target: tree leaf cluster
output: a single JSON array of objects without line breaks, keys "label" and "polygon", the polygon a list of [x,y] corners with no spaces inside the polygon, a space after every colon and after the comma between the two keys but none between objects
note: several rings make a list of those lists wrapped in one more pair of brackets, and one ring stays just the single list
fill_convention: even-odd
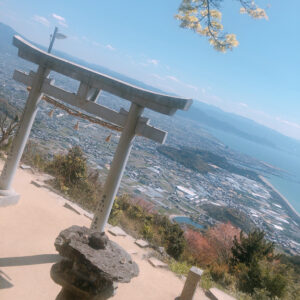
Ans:
[{"label": "tree leaf cluster", "polygon": [[[182,0],[181,4],[175,17],[180,21],[180,27],[192,30],[196,33],[207,38],[209,42],[217,51],[224,52],[238,46],[239,43],[236,38],[236,34],[225,32],[221,22],[222,18],[222,14],[220,10],[223,0]],[[265,10],[257,6],[254,0],[239,0],[241,5],[240,12],[242,14],[246,14],[255,19],[268,19],[268,17]]]}]

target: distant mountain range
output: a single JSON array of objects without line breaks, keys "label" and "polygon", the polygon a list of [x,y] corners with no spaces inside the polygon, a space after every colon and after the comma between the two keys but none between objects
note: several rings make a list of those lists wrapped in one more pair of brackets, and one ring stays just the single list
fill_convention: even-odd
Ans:
[{"label": "distant mountain range", "polygon": [[[244,117],[231,113],[225,112],[214,106],[199,101],[195,101],[189,111],[181,112],[179,110],[178,115],[186,119],[194,121],[209,131],[210,129],[222,131],[265,146],[279,149],[293,154],[299,156],[300,154],[300,141],[293,139]],[[154,87],[99,65],[93,64],[72,56],[64,52],[53,50],[54,54],[97,71],[119,79],[140,87],[146,89],[161,93],[167,93]],[[10,27],[0,22],[0,53],[10,53],[16,56],[17,50],[12,44],[12,35],[19,34]],[[46,50],[44,47],[35,43],[39,47]]]},{"label": "distant mountain range", "polygon": [[226,112],[214,106],[198,101],[194,101],[192,109],[184,113],[180,111],[178,114],[185,118],[196,121],[197,122],[208,129],[212,128],[221,131],[226,132],[256,143],[288,152],[294,155],[300,156],[300,141],[294,139],[284,135],[274,130],[249,119],[235,114]]}]

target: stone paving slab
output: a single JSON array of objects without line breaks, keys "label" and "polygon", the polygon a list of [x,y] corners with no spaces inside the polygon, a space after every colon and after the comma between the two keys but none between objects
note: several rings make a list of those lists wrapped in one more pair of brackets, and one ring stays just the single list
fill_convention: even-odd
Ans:
[{"label": "stone paving slab", "polygon": [[141,248],[145,248],[149,246],[148,242],[140,239],[141,240],[136,240],[135,243],[137,245]]},{"label": "stone paving slab", "polygon": [[94,216],[94,214],[92,213],[86,212],[85,211],[83,215],[91,220],[93,220]]},{"label": "stone paving slab", "polygon": [[21,167],[20,168],[25,170],[26,169],[31,169],[31,167],[27,165],[23,164],[19,166]]},{"label": "stone paving slab", "polygon": [[65,202],[64,207],[71,210],[72,211],[78,214],[79,216],[80,214],[80,212],[72,205],[67,202]]},{"label": "stone paving slab", "polygon": [[151,258],[148,259],[148,260],[151,265],[156,268],[167,268],[168,266],[167,264],[153,257]]},{"label": "stone paving slab", "polygon": [[124,237],[128,235],[120,228],[121,227],[115,226],[110,228],[109,227],[108,232],[115,236],[124,236]]},{"label": "stone paving slab", "polygon": [[36,185],[34,186],[41,188],[39,187],[44,187],[45,186],[43,182],[37,180],[33,180],[32,179],[31,184]]},{"label": "stone paving slab", "polygon": [[214,287],[215,288],[212,288],[208,291],[207,296],[209,296],[210,299],[215,300],[235,300],[237,299],[233,297],[220,290],[219,289]]}]

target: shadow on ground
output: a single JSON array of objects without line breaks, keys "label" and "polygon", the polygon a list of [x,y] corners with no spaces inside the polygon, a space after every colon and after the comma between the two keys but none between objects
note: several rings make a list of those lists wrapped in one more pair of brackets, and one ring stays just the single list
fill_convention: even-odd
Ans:
[{"label": "shadow on ground", "polygon": [[[18,257],[14,257],[0,258],[0,267],[20,266],[31,265],[40,264],[51,263],[55,263],[61,260],[61,256],[57,254],[43,254],[39,255],[27,256]],[[0,274],[1,275],[2,270]]]},{"label": "shadow on ground", "polygon": [[10,288],[13,287],[13,284],[10,282],[11,280],[9,276],[1,270],[0,271],[0,289]]}]

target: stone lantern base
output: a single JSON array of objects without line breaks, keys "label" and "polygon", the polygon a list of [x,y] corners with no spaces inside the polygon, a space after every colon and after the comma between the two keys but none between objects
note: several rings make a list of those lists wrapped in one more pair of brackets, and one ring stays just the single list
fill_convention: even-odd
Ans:
[{"label": "stone lantern base", "polygon": [[115,294],[118,282],[130,282],[131,278],[137,276],[139,272],[137,264],[132,261],[131,257],[127,252],[114,242],[109,240],[105,234],[85,227],[74,226],[62,231],[56,239],[55,244],[56,249],[63,258],[61,261],[53,265],[50,273],[53,280],[63,287],[56,300],[104,300],[109,298]]}]

